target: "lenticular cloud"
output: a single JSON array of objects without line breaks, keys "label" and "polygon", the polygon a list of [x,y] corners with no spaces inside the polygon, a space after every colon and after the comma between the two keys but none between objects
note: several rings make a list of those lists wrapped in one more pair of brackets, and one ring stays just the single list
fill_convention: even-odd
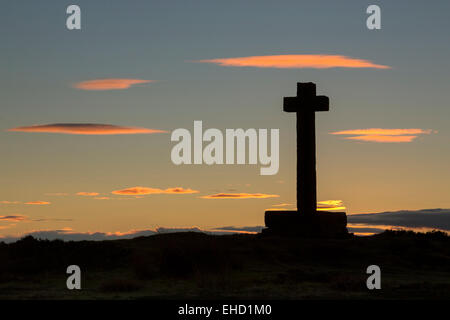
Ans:
[{"label": "lenticular cloud", "polygon": [[366,141],[370,142],[389,143],[399,143],[410,142],[417,138],[420,134],[429,134],[433,131],[430,129],[425,130],[423,129],[390,129],[373,128],[365,129],[346,130],[334,132],[330,134],[337,135],[349,135],[343,139],[351,140]]},{"label": "lenticular cloud", "polygon": [[368,60],[351,58],[346,56],[338,55],[310,54],[301,54],[299,55],[279,55],[257,56],[242,57],[230,58],[210,59],[195,61],[202,63],[210,63],[222,66],[245,67],[270,68],[296,69],[301,68],[328,69],[329,68],[365,68],[386,69],[390,69],[390,67],[385,65],[376,64]]},{"label": "lenticular cloud", "polygon": [[115,78],[109,78],[107,79],[98,79],[79,82],[74,84],[73,87],[83,90],[95,91],[110,90],[122,90],[127,89],[134,85],[155,82],[154,80],[133,79]]},{"label": "lenticular cloud", "polygon": [[162,130],[142,128],[138,127],[127,127],[108,124],[70,123],[60,123],[56,124],[37,125],[18,127],[10,129],[7,131],[22,132],[33,132],[56,133],[67,134],[90,135],[107,135],[130,134],[139,134],[162,133],[167,132]]}]

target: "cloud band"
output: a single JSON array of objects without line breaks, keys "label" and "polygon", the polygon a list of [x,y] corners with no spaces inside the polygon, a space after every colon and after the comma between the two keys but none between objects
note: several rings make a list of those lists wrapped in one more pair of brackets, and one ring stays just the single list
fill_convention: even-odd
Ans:
[{"label": "cloud band", "polygon": [[59,123],[55,124],[38,125],[18,127],[6,130],[8,131],[17,132],[30,132],[55,133],[81,135],[112,135],[135,134],[140,134],[163,133],[168,132],[162,130],[142,128],[138,127],[129,127],[107,124],[78,123]]},{"label": "cloud band", "polygon": [[211,59],[200,60],[195,62],[216,64],[221,66],[244,67],[271,68],[293,69],[306,68],[322,69],[335,68],[365,68],[386,69],[390,69],[390,67],[385,65],[376,64],[368,60],[358,59],[340,55],[312,54],[300,54],[298,55],[277,55],[255,56],[229,58]]}]

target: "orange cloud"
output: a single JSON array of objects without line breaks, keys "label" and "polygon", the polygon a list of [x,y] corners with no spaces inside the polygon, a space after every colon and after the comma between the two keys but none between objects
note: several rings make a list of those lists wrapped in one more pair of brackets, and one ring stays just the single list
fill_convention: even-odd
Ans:
[{"label": "orange cloud", "polygon": [[48,205],[52,203],[45,201],[29,201],[31,202],[27,202],[24,204],[31,205]]},{"label": "orange cloud", "polygon": [[341,200],[324,200],[326,201],[321,201],[317,202],[317,211],[331,211],[342,210],[346,210],[346,208],[343,204],[343,201]]},{"label": "orange cloud", "polygon": [[[343,201],[339,200],[324,200],[326,201],[321,201],[317,202],[317,210],[320,211],[329,211],[342,210],[346,210],[346,208],[343,204]],[[297,208],[291,209],[286,209],[283,207],[293,206],[292,204],[286,203],[280,203],[282,204],[272,205],[272,207],[277,207],[275,208],[269,208],[265,210],[279,211],[292,210],[297,210]]]},{"label": "orange cloud", "polygon": [[97,196],[100,194],[96,192],[78,192],[77,195],[82,196]]},{"label": "orange cloud", "polygon": [[118,78],[109,78],[107,79],[98,79],[79,82],[74,84],[73,87],[78,89],[85,90],[95,91],[108,90],[121,90],[130,88],[133,85],[147,83],[155,82],[155,80],[130,79]]},{"label": "orange cloud", "polygon": [[256,193],[252,194],[248,193],[216,193],[218,194],[214,194],[200,197],[200,198],[207,199],[242,199],[259,198],[257,199],[268,198],[279,197],[279,195],[269,194]]},{"label": "orange cloud", "polygon": [[200,60],[196,62],[217,64],[223,66],[246,67],[271,68],[284,68],[288,69],[307,68],[323,69],[332,68],[364,68],[387,69],[391,68],[388,66],[375,64],[367,60],[357,59],[340,55],[308,54],[302,54],[298,55],[280,55],[256,56],[215,59]]},{"label": "orange cloud", "polygon": [[176,187],[174,188],[169,188],[165,189],[163,193],[168,194],[186,194],[197,193],[200,191],[189,189],[185,189],[181,187]]},{"label": "orange cloud", "polygon": [[185,189],[181,187],[168,188],[166,189],[152,188],[137,186],[120,190],[116,190],[111,192],[112,194],[123,195],[138,195],[161,194],[187,194],[198,193],[199,191],[191,189]]},{"label": "orange cloud", "polygon": [[143,187],[135,186],[137,187],[125,188],[127,189],[116,190],[111,192],[112,194],[125,195],[141,195],[156,194],[160,194],[164,191],[162,189]]},{"label": "orange cloud", "polygon": [[352,140],[367,141],[372,142],[389,143],[410,142],[414,140],[418,136],[393,136],[373,135],[366,135],[364,136],[346,137],[343,139]]},{"label": "orange cloud", "polygon": [[15,221],[15,222],[27,220],[27,217],[23,215],[10,215],[6,216],[0,216],[0,221]]},{"label": "orange cloud", "polygon": [[56,133],[68,134],[89,135],[107,135],[130,134],[140,134],[163,133],[168,132],[162,130],[133,127],[128,127],[106,124],[75,123],[60,123],[58,124],[36,125],[30,126],[26,126],[9,129],[6,131],[23,132],[33,132]]},{"label": "orange cloud", "polygon": [[18,201],[0,201],[0,204],[17,204],[20,202]]},{"label": "orange cloud", "polygon": [[373,128],[365,129],[346,130],[330,133],[336,135],[386,135],[391,136],[406,135],[429,134],[433,131],[430,129],[425,130],[423,129],[390,129]]},{"label": "orange cloud", "polygon": [[288,203],[280,203],[282,204],[278,204],[272,205],[275,207],[281,207],[292,206],[292,204]]},{"label": "orange cloud", "polygon": [[406,142],[410,142],[417,138],[419,134],[429,134],[433,131],[430,129],[425,130],[423,129],[390,129],[372,128],[367,129],[346,130],[334,132],[330,134],[337,135],[355,135],[351,137],[346,137],[343,139],[375,142],[387,143]]}]

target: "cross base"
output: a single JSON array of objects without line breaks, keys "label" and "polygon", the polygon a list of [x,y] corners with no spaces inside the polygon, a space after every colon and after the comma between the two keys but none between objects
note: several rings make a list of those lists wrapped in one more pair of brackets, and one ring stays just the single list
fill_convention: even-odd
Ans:
[{"label": "cross base", "polygon": [[262,230],[262,235],[270,235],[296,237],[312,237],[337,238],[348,237],[349,235],[347,228],[347,218],[345,212],[335,212],[321,211],[311,214],[301,214],[297,211],[265,211],[265,224],[267,228]]}]

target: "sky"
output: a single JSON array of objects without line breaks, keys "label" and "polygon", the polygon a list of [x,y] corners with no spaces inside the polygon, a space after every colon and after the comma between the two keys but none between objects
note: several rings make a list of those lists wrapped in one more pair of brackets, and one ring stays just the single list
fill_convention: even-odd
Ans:
[{"label": "sky", "polygon": [[[316,114],[318,202],[320,207],[346,210],[348,215],[389,212],[417,212],[433,219],[433,223],[417,223],[418,219],[406,226],[450,230],[446,208],[450,208],[450,141],[448,92],[450,88],[449,1],[434,1],[432,6],[417,1],[85,1],[76,1],[81,9],[81,30],[68,30],[66,8],[76,2],[56,1],[3,1],[0,6],[0,148],[0,237],[16,237],[33,232],[122,235],[144,230],[162,230],[182,228],[255,230],[247,227],[262,226],[265,209],[295,209],[295,115],[282,112],[282,97],[296,95],[296,82],[316,82],[317,93],[330,97],[330,111]],[[193,131],[194,120],[202,120],[204,128],[231,129],[237,128],[280,129],[280,165],[277,175],[260,175],[260,165],[174,165],[171,160],[171,132],[179,127]],[[372,3],[381,7],[381,30],[368,30],[366,9]],[[369,219],[357,220],[355,215],[355,223],[374,223]]]}]

